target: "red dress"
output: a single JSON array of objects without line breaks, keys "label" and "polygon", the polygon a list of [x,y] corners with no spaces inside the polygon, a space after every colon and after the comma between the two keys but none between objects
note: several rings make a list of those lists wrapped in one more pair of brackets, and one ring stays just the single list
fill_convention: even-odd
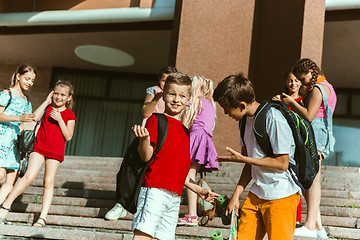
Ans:
[{"label": "red dress", "polygon": [[[58,160],[62,162],[64,160],[65,140],[64,136],[62,134],[61,130],[57,121],[53,119],[50,115],[51,112],[54,108],[50,105],[47,110],[44,118],[41,123],[35,139],[34,151],[48,158],[54,159]],[[74,112],[66,108],[64,111],[60,112],[61,116],[67,126],[68,120],[76,120]]]}]

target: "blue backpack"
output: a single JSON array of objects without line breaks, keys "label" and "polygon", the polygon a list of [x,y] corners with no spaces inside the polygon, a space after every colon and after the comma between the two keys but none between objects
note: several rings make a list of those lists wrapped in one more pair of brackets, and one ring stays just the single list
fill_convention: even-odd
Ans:
[{"label": "blue backpack", "polygon": [[[266,154],[268,156],[272,156],[273,153],[268,134],[266,132],[266,115],[269,109],[273,107],[280,111],[287,121],[291,129],[295,144],[295,148],[294,159],[296,164],[289,163],[289,171],[297,185],[298,185],[304,190],[310,188],[319,170],[319,162],[320,158],[318,154],[313,129],[308,119],[300,117],[298,114],[288,109],[288,108],[282,101],[265,101],[260,103],[260,105],[256,111],[254,117],[253,128],[257,143]],[[244,138],[246,119],[246,115],[239,121],[239,126],[242,140],[245,146]]]},{"label": "blue backpack", "polygon": [[116,196],[116,201],[122,205],[124,209],[133,214],[135,214],[137,209],[137,205],[138,197],[143,181],[144,175],[147,169],[154,158],[156,154],[158,154],[166,138],[167,133],[168,129],[168,121],[165,115],[158,113],[154,113],[157,118],[158,128],[156,147],[150,160],[146,162],[142,161],[138,153],[139,138],[135,138],[132,142],[128,148],[124,157],[119,171],[117,175]]}]

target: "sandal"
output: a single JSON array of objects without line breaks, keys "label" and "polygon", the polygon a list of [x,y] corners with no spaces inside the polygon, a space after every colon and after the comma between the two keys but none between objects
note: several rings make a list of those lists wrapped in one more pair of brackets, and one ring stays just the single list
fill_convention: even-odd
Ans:
[{"label": "sandal", "polygon": [[[8,219],[5,218],[0,218],[0,225],[11,225],[12,223],[6,220]],[[0,209],[7,211],[7,212],[11,210],[10,209],[3,206],[3,202],[1,205],[0,203]]]},{"label": "sandal", "polygon": [[[32,226],[35,227],[45,227],[46,225],[46,220],[43,218],[39,218],[35,223],[34,222]],[[39,221],[40,220],[44,221],[43,222],[43,223]]]},{"label": "sandal", "polygon": [[185,215],[185,217],[181,218],[179,218],[178,223],[177,225],[180,226],[198,226],[198,218],[197,216],[193,216]]}]

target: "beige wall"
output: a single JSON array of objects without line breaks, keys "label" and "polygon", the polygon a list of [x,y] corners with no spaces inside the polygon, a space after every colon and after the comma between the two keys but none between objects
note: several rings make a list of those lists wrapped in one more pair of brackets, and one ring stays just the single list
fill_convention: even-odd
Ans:
[{"label": "beige wall", "polygon": [[[34,110],[44,101],[50,89],[51,73],[52,72],[50,67],[38,67],[37,70],[38,74],[33,85],[28,93],[26,93],[29,97],[32,104]],[[18,66],[17,64],[0,64],[0,89],[8,88],[10,85],[10,80],[12,76],[13,72],[15,72]]]},{"label": "beige wall", "polygon": [[[182,1],[177,1],[174,32],[172,43],[173,48],[170,52],[170,63],[175,64],[178,69],[190,75],[195,75],[200,74],[213,80],[215,85],[228,75],[242,71],[246,76],[248,73],[251,44],[254,8],[254,0],[249,1],[227,0],[220,1],[216,0],[184,0]],[[218,106],[217,115],[216,126],[213,139],[219,154],[224,154],[226,145],[237,148],[239,140],[239,133],[236,121],[224,115],[223,110]]]},{"label": "beige wall", "polygon": [[[283,84],[280,79],[283,72],[301,57],[310,57],[319,63],[321,59],[325,5],[325,0],[320,0],[315,3],[308,3],[308,1],[288,0],[267,1],[257,0],[246,1],[230,0],[219,1],[215,0],[178,0],[176,3],[172,44],[172,49],[170,53],[170,63],[175,64],[178,69],[191,75],[200,74],[212,79],[216,84],[228,75],[242,72],[252,80],[255,86],[257,100],[269,99],[283,90]],[[225,115],[220,107],[217,112],[217,123],[214,133],[214,142],[219,153],[223,154],[226,146],[238,147],[239,133],[237,123]]]}]

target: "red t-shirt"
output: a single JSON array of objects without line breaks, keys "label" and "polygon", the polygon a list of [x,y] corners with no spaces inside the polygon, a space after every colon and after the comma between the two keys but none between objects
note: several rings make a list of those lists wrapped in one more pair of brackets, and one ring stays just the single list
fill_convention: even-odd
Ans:
[{"label": "red t-shirt", "polygon": [[[54,109],[52,106],[49,106],[43,119],[41,123],[35,139],[34,151],[37,152],[46,157],[62,161],[64,160],[65,140],[63,136],[60,128],[57,121],[50,116],[50,112]],[[61,116],[67,126],[68,120],[76,120],[74,112],[66,108],[65,110],[61,112]]]},{"label": "red t-shirt", "polygon": [[[182,122],[166,115],[168,122],[168,132],[164,143],[159,153],[155,157],[151,163],[146,173],[145,173],[143,185],[145,187],[151,187],[164,189],[178,193],[181,197],[183,187],[190,168],[190,144],[189,133],[185,126],[183,126]],[[146,125],[147,130],[149,131],[151,144],[155,150],[156,146],[158,126],[156,115],[151,115],[148,119]]]}]

